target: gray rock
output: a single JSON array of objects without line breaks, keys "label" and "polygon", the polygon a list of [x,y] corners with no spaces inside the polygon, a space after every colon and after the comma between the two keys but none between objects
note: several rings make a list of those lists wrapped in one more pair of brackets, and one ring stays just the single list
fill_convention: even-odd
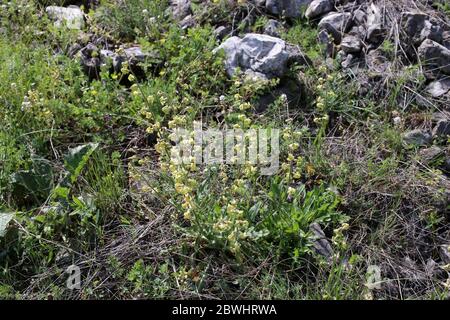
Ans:
[{"label": "gray rock", "polygon": [[83,67],[83,71],[87,74],[90,79],[98,78],[99,74],[99,70],[101,65],[100,53],[97,47],[93,43],[89,43],[86,47],[82,48],[79,52],[81,66]]},{"label": "gray rock", "polygon": [[419,154],[422,163],[426,165],[428,165],[433,161],[444,155],[444,151],[440,148],[436,146],[431,146],[431,147],[421,150]]},{"label": "gray rock", "polygon": [[214,30],[214,34],[217,39],[221,40],[225,38],[230,32],[231,31],[229,27],[225,26],[219,26]]},{"label": "gray rock", "polygon": [[280,36],[280,32],[283,28],[283,26],[279,21],[272,19],[270,19],[266,24],[264,28],[264,33],[271,36],[275,37],[279,37]]},{"label": "gray rock", "polygon": [[429,279],[433,277],[436,277],[439,272],[438,264],[433,259],[429,258],[427,261],[427,262],[424,267],[424,271],[426,275],[427,278]]},{"label": "gray rock", "polygon": [[341,65],[344,69],[348,69],[349,68],[353,65],[355,60],[355,56],[352,54],[347,54],[341,63]]},{"label": "gray rock", "polygon": [[189,0],[171,0],[170,3],[171,8],[172,12],[173,15],[176,20],[181,21],[191,14],[192,13],[191,8],[191,1]]},{"label": "gray rock", "polygon": [[343,50],[339,50],[336,55],[337,60],[340,62],[344,61],[346,59],[347,55]]},{"label": "gray rock", "polygon": [[318,223],[314,223],[309,226],[309,229],[312,234],[313,240],[312,244],[316,253],[326,258],[327,259],[331,259],[333,255],[333,250],[329,241],[326,237],[322,229]]},{"label": "gray rock", "polygon": [[403,137],[403,141],[407,144],[409,144],[418,146],[422,146],[431,144],[432,140],[432,136],[429,133],[419,129],[415,129],[404,134]]},{"label": "gray rock", "polygon": [[347,54],[343,51],[340,52],[342,52],[341,65],[343,69],[350,69],[352,70],[352,74],[356,75],[359,74],[363,65],[364,60],[359,57],[356,55],[351,53]]},{"label": "gray rock", "polygon": [[329,0],[313,0],[308,7],[305,13],[305,16],[310,19],[318,17],[330,12],[334,9],[333,1]]},{"label": "gray rock", "polygon": [[139,64],[146,61],[151,58],[155,60],[159,58],[156,54],[152,53],[143,52],[139,46],[136,46],[128,48],[123,48],[116,53],[110,50],[100,50],[100,60],[102,65],[106,64],[111,61],[113,72],[120,72],[121,69],[124,62],[128,62],[131,70],[136,76],[140,78],[145,77]]},{"label": "gray rock", "polygon": [[327,31],[333,36],[334,40],[337,44],[341,42],[342,36],[345,32],[347,32],[351,25],[351,13],[344,12],[342,13],[330,13],[323,18],[319,23],[319,28]]},{"label": "gray rock", "polygon": [[266,0],[266,10],[270,13],[276,15],[283,15],[289,18],[294,18],[301,17],[303,9],[306,9],[308,5],[313,1],[311,0]]},{"label": "gray rock", "polygon": [[448,111],[441,111],[437,112],[434,112],[431,117],[431,120],[435,123],[439,122],[441,120],[450,120],[450,112]]},{"label": "gray rock", "polygon": [[178,25],[183,29],[186,29],[194,27],[196,23],[196,21],[193,15],[190,14],[188,15],[180,21],[179,21]]},{"label": "gray rock", "polygon": [[214,49],[214,53],[224,49],[225,57],[226,57],[225,62],[225,67],[227,72],[229,76],[233,76],[237,70],[240,66],[240,58],[243,53],[242,53],[241,49],[241,45],[242,39],[236,36],[234,36],[229,38],[218,47],[219,48]]},{"label": "gray rock", "polygon": [[355,26],[351,28],[351,29],[348,33],[348,35],[356,36],[361,40],[365,38],[366,34],[366,30],[364,26]]},{"label": "gray rock", "polygon": [[450,75],[450,50],[436,42],[429,39],[425,39],[422,43],[418,49],[418,54],[424,68],[425,74],[428,78],[434,78],[437,74],[442,73]]},{"label": "gray rock", "polygon": [[450,50],[450,31],[444,31],[442,37],[443,38],[442,41],[443,46],[444,46],[448,49]]},{"label": "gray rock", "polygon": [[353,16],[354,22],[358,25],[362,26],[366,25],[367,21],[367,15],[363,10],[359,9],[358,9],[353,12]]},{"label": "gray rock", "polygon": [[343,39],[341,43],[341,47],[344,52],[349,53],[357,53],[361,51],[362,47],[362,42],[360,38],[356,36],[350,35],[346,35]]},{"label": "gray rock", "polygon": [[376,5],[372,3],[368,8],[367,20],[366,23],[367,32],[366,41],[373,43],[377,43],[381,42],[383,34],[382,23],[382,16],[380,8]]},{"label": "gray rock", "polygon": [[281,76],[285,73],[285,70],[289,56],[288,52],[286,50],[286,45],[284,41],[278,38],[272,37],[266,35],[248,34],[242,39],[241,44],[242,55],[240,61],[242,66],[246,68],[263,74],[270,78],[272,77]]},{"label": "gray rock", "polygon": [[448,158],[444,161],[443,168],[447,173],[450,173],[450,158]]},{"label": "gray rock", "polygon": [[443,31],[441,27],[437,24],[426,14],[410,12],[407,12],[402,15],[402,27],[406,34],[408,39],[413,45],[417,46],[421,44],[425,39],[430,39],[437,42],[442,42],[442,35]]},{"label": "gray rock", "polygon": [[325,50],[325,56],[330,58],[334,57],[335,53],[335,47],[332,40],[330,36],[326,30],[321,30],[318,34],[318,39],[319,43],[323,45]]},{"label": "gray rock", "polygon": [[436,125],[433,130],[433,136],[441,136],[445,137],[449,135],[450,135],[450,120],[440,120]]},{"label": "gray rock", "polygon": [[374,3],[370,3],[372,4],[367,8],[367,18],[366,22],[367,27],[369,27],[375,25],[380,25],[381,27],[382,21],[382,16],[380,7],[374,4]]},{"label": "gray rock", "polygon": [[290,65],[296,63],[300,65],[312,66],[313,64],[309,57],[301,51],[300,47],[286,43],[286,51],[287,51],[289,55],[288,60],[288,65]]},{"label": "gray rock", "polygon": [[254,4],[259,7],[264,7],[266,3],[266,0],[253,0]]},{"label": "gray rock", "polygon": [[98,47],[91,43],[89,43],[86,47],[82,48],[82,53],[86,56],[90,57],[98,55]]},{"label": "gray rock", "polygon": [[233,76],[238,69],[250,76],[263,79],[268,78],[280,77],[284,75],[287,69],[288,64],[304,57],[299,50],[288,45],[282,40],[278,38],[266,35],[249,33],[244,38],[234,37],[230,37],[213,51],[216,52],[223,49],[226,57],[225,64],[226,70],[229,76]]},{"label": "gray rock", "polygon": [[450,244],[445,244],[440,246],[439,254],[441,259],[445,264],[449,264],[450,262]]},{"label": "gray rock", "polygon": [[442,79],[431,82],[426,88],[426,90],[432,97],[436,98],[440,97],[444,95],[448,92],[450,91],[450,79],[448,78],[446,79]]},{"label": "gray rock", "polygon": [[141,48],[142,47],[136,46],[128,48],[126,48],[124,50],[124,55],[127,59],[128,60],[132,62],[144,62],[148,54],[143,52]]},{"label": "gray rock", "polygon": [[54,6],[50,6],[46,8],[46,12],[50,19],[54,20],[54,24],[58,27],[67,26],[68,29],[73,29],[80,30],[84,28],[85,24],[84,19],[84,15],[82,11],[79,7],[75,6],[63,7]]},{"label": "gray rock", "polygon": [[122,64],[125,60],[125,58],[114,52],[110,50],[100,50],[100,57],[101,65],[105,65],[109,62],[111,62],[112,68],[112,72],[116,72],[116,73],[120,72],[120,71]]}]

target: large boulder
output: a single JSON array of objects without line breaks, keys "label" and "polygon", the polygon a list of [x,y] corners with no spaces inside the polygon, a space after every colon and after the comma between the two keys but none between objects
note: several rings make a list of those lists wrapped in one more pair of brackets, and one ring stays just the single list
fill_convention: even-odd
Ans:
[{"label": "large boulder", "polygon": [[66,26],[70,29],[75,29],[79,30],[83,28],[85,24],[84,19],[84,15],[81,9],[77,6],[72,6],[72,5],[68,7],[50,6],[46,8],[46,12],[50,19],[54,21],[55,26],[59,27]]},{"label": "large boulder", "polygon": [[304,11],[313,0],[266,0],[266,10],[270,13],[276,15],[283,15],[289,18],[296,18],[302,15],[303,9]]},{"label": "large boulder", "polygon": [[325,30],[333,36],[335,43],[340,44],[343,34],[348,31],[351,25],[352,18],[352,14],[348,12],[337,13],[333,12],[325,16],[319,23],[319,28]]},{"label": "large boulder", "polygon": [[325,14],[328,13],[333,10],[334,6],[333,1],[331,0],[313,0],[309,6],[308,7],[305,13],[305,16],[309,19],[315,18]]},{"label": "large boulder", "polygon": [[281,77],[286,73],[288,65],[293,62],[297,62],[305,64],[309,63],[309,59],[297,48],[289,45],[281,39],[267,35],[250,33],[241,38],[235,36],[228,39],[213,51],[217,52],[223,48],[226,57],[225,64],[226,70],[229,76],[234,76],[239,69],[247,75],[253,78],[266,79],[277,77]]},{"label": "large boulder", "polygon": [[425,74],[428,78],[434,78],[437,74],[441,73],[445,74],[450,75],[450,50],[436,42],[429,39],[425,39],[422,43],[418,49],[418,54],[424,68]]}]

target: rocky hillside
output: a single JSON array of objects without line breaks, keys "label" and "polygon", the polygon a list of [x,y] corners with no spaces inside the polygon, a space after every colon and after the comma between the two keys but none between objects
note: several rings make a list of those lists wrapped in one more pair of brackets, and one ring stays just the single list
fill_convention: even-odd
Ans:
[{"label": "rocky hillside", "polygon": [[[15,299],[166,299],[447,299],[450,287],[450,6],[446,0],[102,0],[69,1],[65,0],[0,0],[0,298]],[[179,129],[192,130],[200,123],[201,130],[237,130],[250,133],[232,146],[233,153],[246,152],[259,130],[279,131],[279,154],[274,171],[267,174],[259,164],[260,157],[240,162],[234,157],[210,163],[192,153],[182,164],[173,160],[174,139]],[[187,145],[197,147],[194,133],[189,135]]]}]

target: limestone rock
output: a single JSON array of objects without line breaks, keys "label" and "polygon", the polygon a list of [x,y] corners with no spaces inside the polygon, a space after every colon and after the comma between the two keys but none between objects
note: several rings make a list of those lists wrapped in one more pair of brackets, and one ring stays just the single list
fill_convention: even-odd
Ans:
[{"label": "limestone rock", "polygon": [[149,52],[145,52],[138,46],[134,46],[127,48],[122,48],[115,52],[108,50],[100,50],[100,56],[101,64],[106,64],[109,60],[112,65],[113,72],[120,72],[121,69],[124,62],[128,62],[130,70],[139,78],[144,78],[145,76],[140,64],[147,61],[151,59],[154,64],[159,60],[158,54]]},{"label": "limestone rock", "polygon": [[447,79],[442,79],[431,82],[426,88],[426,90],[432,97],[436,98],[440,97],[444,95],[448,92],[450,91],[450,78],[445,78]]},{"label": "limestone rock", "polygon": [[350,28],[351,20],[351,13],[347,12],[340,13],[330,13],[323,18],[319,23],[319,28],[327,31],[333,36],[335,43],[340,43],[343,35]]},{"label": "limestone rock", "polygon": [[50,19],[54,20],[54,24],[58,27],[67,26],[68,29],[73,29],[80,30],[84,28],[85,24],[84,19],[84,15],[81,9],[77,6],[62,7],[54,6],[50,6],[46,8],[46,12]]},{"label": "limestone rock", "polygon": [[241,38],[235,36],[229,38],[213,51],[217,52],[223,48],[226,58],[225,64],[226,70],[229,76],[233,76],[238,69],[252,77],[267,79],[283,76],[287,69],[288,64],[295,61],[299,61],[303,56],[299,49],[288,45],[281,39],[266,35],[250,33]]},{"label": "limestone rock", "polygon": [[344,52],[349,53],[357,53],[361,51],[362,47],[362,43],[361,39],[356,36],[348,35],[343,38],[343,39],[341,43],[341,47]]},{"label": "limestone rock", "polygon": [[328,13],[333,10],[334,6],[332,1],[330,0],[315,0],[310,3],[305,13],[305,16],[310,19],[318,17],[327,13]]},{"label": "limestone rock", "polygon": [[173,15],[176,20],[181,21],[191,14],[192,13],[191,8],[191,1],[189,0],[171,0],[170,4],[172,12]]},{"label": "limestone rock", "polygon": [[437,73],[442,73],[450,75],[450,50],[436,42],[429,39],[425,39],[422,43],[418,49],[418,54],[423,66],[425,71],[425,75],[429,78],[435,77]]},{"label": "limestone rock", "polygon": [[366,19],[367,35],[366,40],[371,43],[378,43],[382,41],[382,35],[383,31],[382,26],[382,18],[381,9],[376,5],[373,2],[368,8],[367,21]]},{"label": "limestone rock", "polygon": [[266,24],[264,28],[264,33],[271,36],[275,37],[279,37],[280,35],[280,30],[284,29],[283,28],[283,26],[279,21],[272,19],[270,19]]}]

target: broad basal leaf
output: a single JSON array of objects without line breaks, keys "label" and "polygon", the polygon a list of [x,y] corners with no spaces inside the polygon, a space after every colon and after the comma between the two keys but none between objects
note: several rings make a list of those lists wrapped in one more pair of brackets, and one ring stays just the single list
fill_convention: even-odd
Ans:
[{"label": "broad basal leaf", "polygon": [[92,154],[97,148],[98,144],[94,143],[90,143],[80,146],[79,146],[70,150],[69,153],[65,158],[65,168],[69,171],[70,175],[71,182],[75,182],[82,170],[86,164],[89,158]]}]

